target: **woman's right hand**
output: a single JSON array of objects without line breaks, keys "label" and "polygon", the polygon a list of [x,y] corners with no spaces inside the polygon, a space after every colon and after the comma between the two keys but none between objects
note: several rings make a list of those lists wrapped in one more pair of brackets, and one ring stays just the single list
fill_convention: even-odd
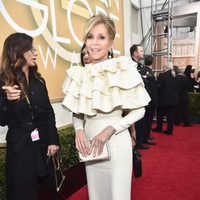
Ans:
[{"label": "woman's right hand", "polygon": [[7,98],[10,102],[11,101],[20,99],[21,90],[20,90],[18,85],[10,86],[5,86],[5,85],[1,88],[6,92]]},{"label": "woman's right hand", "polygon": [[76,143],[76,147],[81,154],[86,157],[89,153],[89,144],[85,134],[83,130],[82,129],[78,129],[77,131],[76,129],[76,140],[75,138]]}]

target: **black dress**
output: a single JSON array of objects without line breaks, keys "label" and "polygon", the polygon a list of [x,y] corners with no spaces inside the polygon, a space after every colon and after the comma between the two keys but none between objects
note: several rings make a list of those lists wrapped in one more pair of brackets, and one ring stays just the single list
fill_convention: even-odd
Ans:
[{"label": "black dress", "polygon": [[179,99],[178,104],[176,109],[175,124],[178,125],[182,122],[183,122],[185,126],[186,126],[190,125],[189,116],[189,99],[188,92],[191,91],[191,85],[188,77],[187,77],[183,75],[178,75],[177,77],[178,85],[178,89]]},{"label": "black dress", "polygon": [[[38,181],[43,179],[44,177],[48,177],[49,181],[46,181],[48,186],[54,190],[54,184],[51,178],[49,169],[46,164],[47,156],[47,147],[52,144],[59,145],[59,139],[55,123],[55,115],[49,100],[48,93],[45,84],[35,78],[30,69],[29,74],[29,92],[28,97],[30,101],[30,106],[25,98],[15,101],[8,101],[2,87],[3,83],[0,81],[0,125],[3,126],[8,125],[8,130],[6,138],[7,142],[6,165],[7,194],[8,200],[20,199],[21,200],[34,200],[38,199],[37,192]],[[31,132],[36,129],[38,130],[40,139],[33,142],[31,139]]]}]

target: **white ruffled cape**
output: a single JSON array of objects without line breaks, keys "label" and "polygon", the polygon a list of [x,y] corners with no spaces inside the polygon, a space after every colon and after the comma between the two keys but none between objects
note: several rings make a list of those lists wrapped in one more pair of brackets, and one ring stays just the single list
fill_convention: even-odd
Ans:
[{"label": "white ruffled cape", "polygon": [[95,64],[90,64],[85,67],[79,66],[73,66],[67,70],[67,76],[62,89],[66,96],[64,98],[62,104],[71,111],[78,114],[81,113],[91,116],[96,115],[98,111],[105,112],[109,112],[118,107],[122,109],[136,109],[147,105],[150,100],[150,98],[144,87],[144,85],[141,77],[137,70],[137,64],[128,57],[122,56],[120,57],[111,59]]}]

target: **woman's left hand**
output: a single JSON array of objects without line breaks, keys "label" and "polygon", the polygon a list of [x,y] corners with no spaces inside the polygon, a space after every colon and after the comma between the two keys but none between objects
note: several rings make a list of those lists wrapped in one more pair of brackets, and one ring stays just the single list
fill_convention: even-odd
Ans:
[{"label": "woman's left hand", "polygon": [[115,129],[111,126],[109,126],[107,127],[101,131],[98,135],[93,138],[92,141],[91,145],[90,150],[89,152],[91,153],[92,151],[94,158],[96,155],[100,155],[102,153],[104,145],[105,144],[108,139],[109,141],[109,139],[115,131]]},{"label": "woman's left hand", "polygon": [[134,147],[136,144],[136,134],[135,125],[133,124],[129,127],[130,137],[131,135],[132,146]]},{"label": "woman's left hand", "polygon": [[58,151],[59,147],[58,145],[49,145],[48,147],[47,154],[48,156],[52,156],[53,155]]}]

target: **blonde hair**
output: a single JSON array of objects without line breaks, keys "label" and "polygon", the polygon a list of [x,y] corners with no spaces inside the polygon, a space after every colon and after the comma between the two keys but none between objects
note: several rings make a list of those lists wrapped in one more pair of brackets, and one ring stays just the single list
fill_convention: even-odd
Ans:
[{"label": "blonde hair", "polygon": [[171,70],[172,77],[173,75],[175,77],[176,76],[176,72],[175,74],[173,63],[168,61],[166,64],[166,65],[163,66],[165,71],[167,70]]},{"label": "blonde hair", "polygon": [[168,69],[173,70],[173,63],[168,61],[166,66],[167,66]]},{"label": "blonde hair", "polygon": [[99,15],[95,15],[88,20],[85,26],[84,33],[84,42],[86,41],[89,33],[93,27],[100,24],[104,24],[106,28],[111,39],[114,40],[116,34],[115,25],[113,21],[108,16],[101,14],[97,14]]}]

